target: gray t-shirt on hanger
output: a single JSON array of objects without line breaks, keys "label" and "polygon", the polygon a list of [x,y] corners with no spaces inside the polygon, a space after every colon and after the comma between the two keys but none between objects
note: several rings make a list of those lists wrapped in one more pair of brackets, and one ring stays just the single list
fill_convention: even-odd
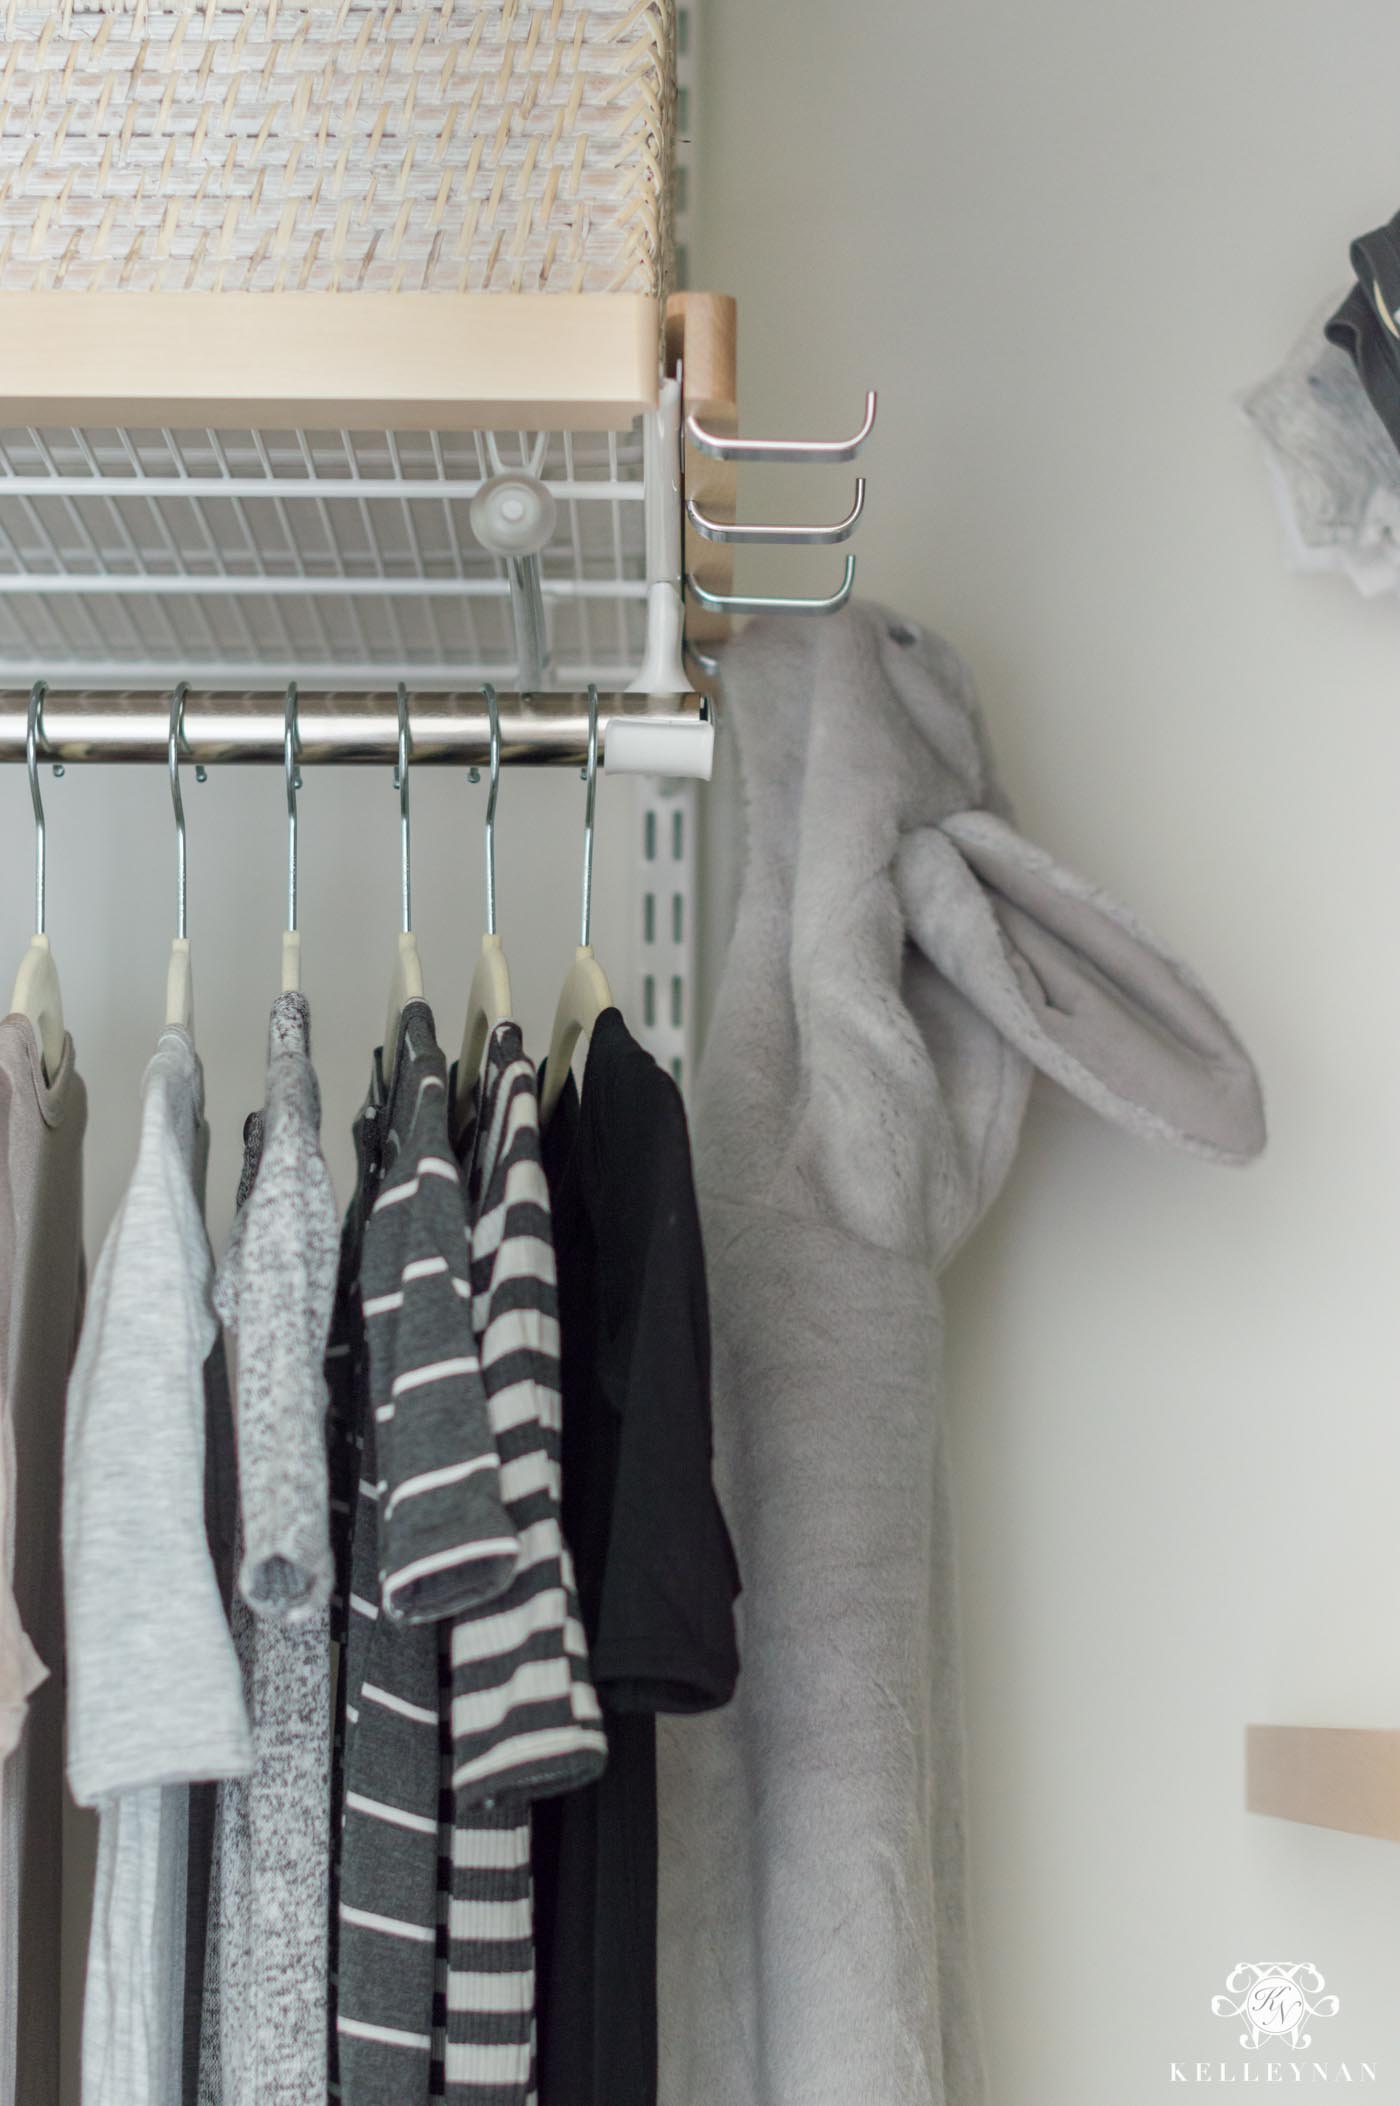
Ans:
[{"label": "gray t-shirt on hanger", "polygon": [[309,1055],[309,1010],[302,994],[283,993],[272,1007],[265,1113],[247,1121],[241,1207],[215,1283],[215,1306],[237,1343],[236,1411],[243,1553],[232,1623],[253,1730],[253,1770],[219,1788],[199,2097],[215,2106],[300,2106],[325,2098],[327,2083],[331,1703],[329,1633],[330,1554],[324,1358],[337,1274],[339,1236],[334,1196],[320,1144],[320,1095]]},{"label": "gray t-shirt on hanger", "polygon": [[200,1065],[187,1032],[165,1028],[143,1079],[141,1135],[133,1175],[98,1259],[69,1393],[64,1459],[63,1546],[69,1677],[69,1784],[78,1803],[100,1809],[98,1855],[83,2023],[83,2106],[136,2106],[180,2097],[189,1783],[244,1774],[252,1752],[236,1657],[223,1611],[204,1524],[205,1364],[218,1336],[211,1296],[213,1263],[202,1215],[207,1144]]},{"label": "gray t-shirt on hanger", "polygon": [[62,1820],[63,1651],[59,1543],[64,1393],[80,1318],[82,1295],[82,1148],[87,1096],[67,1038],[56,1074],[47,1080],[32,1024],[20,1015],[0,1019],[0,1476],[4,1517],[0,1670],[0,2106],[55,2106],[58,2098]]}]

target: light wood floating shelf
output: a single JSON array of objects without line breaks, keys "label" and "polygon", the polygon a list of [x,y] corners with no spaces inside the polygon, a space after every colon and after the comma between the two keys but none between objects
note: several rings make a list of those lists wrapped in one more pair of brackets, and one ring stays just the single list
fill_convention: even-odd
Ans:
[{"label": "light wood floating shelf", "polygon": [[1299,1822],[1400,1842],[1400,1730],[1249,1725],[1246,1730],[1246,1803],[1249,1810]]},{"label": "light wood floating shelf", "polygon": [[622,430],[657,403],[662,320],[658,301],[645,294],[371,293],[24,293],[0,294],[0,423],[13,426],[233,427],[260,430]]},{"label": "light wood floating shelf", "polygon": [[[734,297],[701,292],[673,294],[666,311],[666,347],[668,371],[683,367],[684,412],[694,412],[711,428],[733,432],[737,422],[737,309]],[[685,449],[685,494],[697,500],[711,517],[731,523],[737,516],[737,471],[734,464],[705,457],[687,442]],[[709,589],[725,594],[733,590],[733,545],[701,540],[685,527],[684,569]],[[724,640],[730,633],[730,620],[691,601],[686,614],[687,637],[701,643]]]}]

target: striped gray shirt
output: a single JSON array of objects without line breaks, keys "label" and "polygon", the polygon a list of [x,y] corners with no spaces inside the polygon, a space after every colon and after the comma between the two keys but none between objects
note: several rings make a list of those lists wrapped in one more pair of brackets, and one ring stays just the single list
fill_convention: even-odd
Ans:
[{"label": "striped gray shirt", "polygon": [[450,1738],[446,1773],[453,1819],[440,1874],[448,1948],[439,1969],[436,2093],[459,2106],[524,2106],[533,2096],[534,1997],[529,1801],[590,1783],[606,1761],[606,1741],[589,1671],[570,1555],[560,1530],[561,1409],[557,1296],[548,1193],[541,1157],[535,1078],[514,1023],[502,1023],[489,1043],[478,1114],[465,1146],[473,1319],[501,1471],[501,1490],[522,1548],[516,1574],[500,1599],[456,1619],[450,1633]]},{"label": "striped gray shirt", "polygon": [[440,1766],[439,1618],[500,1593],[517,1568],[521,1547],[501,1500],[501,1477],[473,1333],[463,1191],[448,1137],[446,1068],[425,1002],[405,1006],[392,1084],[382,1118],[382,1176],[364,1225],[359,1282],[370,1373],[353,1533],[344,1674],[345,1735],[338,1890],[336,2022],[340,2095],[352,2106],[406,2106],[429,2095],[437,1946]]}]

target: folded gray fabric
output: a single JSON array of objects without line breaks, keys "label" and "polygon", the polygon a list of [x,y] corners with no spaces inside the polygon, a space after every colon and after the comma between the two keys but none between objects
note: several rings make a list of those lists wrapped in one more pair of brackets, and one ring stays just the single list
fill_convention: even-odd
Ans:
[{"label": "folded gray fabric", "polygon": [[1243,411],[1262,439],[1291,567],[1300,571],[1335,570],[1348,576],[1365,597],[1400,587],[1400,455],[1376,413],[1347,354],[1324,338],[1321,312],[1310,321],[1280,367],[1243,399]]},{"label": "folded gray fabric", "polygon": [[975,2106],[983,2090],[965,1911],[962,1752],[947,1459],[937,1397],[942,1335],[934,1275],[978,1220],[1009,1169],[1034,1068],[1128,1130],[1224,1163],[1248,1160],[1265,1138],[1260,1093],[1249,1058],[1196,979],[1127,913],[1018,835],[994,778],[967,670],[947,645],[875,607],[857,605],[827,622],[758,622],[725,653],[726,714],[740,745],[749,814],[749,861],[700,1081],[695,1144],[714,1322],[716,1478],[744,1578],[741,1682],[731,1707],[662,1733],[662,2106]]}]

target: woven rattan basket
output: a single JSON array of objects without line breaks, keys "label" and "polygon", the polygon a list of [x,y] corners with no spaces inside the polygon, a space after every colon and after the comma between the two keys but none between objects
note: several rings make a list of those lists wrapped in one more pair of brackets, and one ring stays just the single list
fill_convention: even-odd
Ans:
[{"label": "woven rattan basket", "polygon": [[321,0],[196,0],[183,7],[137,0],[70,0],[45,7],[0,0],[0,291],[665,292],[670,280],[669,198],[674,116],[674,11],[670,0],[493,0]]}]

